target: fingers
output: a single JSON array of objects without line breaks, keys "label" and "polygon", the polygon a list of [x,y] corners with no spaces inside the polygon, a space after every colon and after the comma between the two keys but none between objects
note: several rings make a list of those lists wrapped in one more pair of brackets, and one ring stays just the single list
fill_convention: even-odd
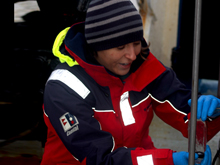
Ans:
[{"label": "fingers", "polygon": [[[220,99],[217,98],[211,95],[201,95],[203,96],[199,97],[197,104],[197,119],[201,119],[200,118],[204,121],[206,120],[208,116],[212,116],[214,113],[216,109],[216,108],[220,106]],[[189,98],[188,103],[191,107],[191,99],[190,100]]]},{"label": "fingers", "polygon": [[205,97],[203,100],[203,104],[201,108],[201,118],[204,122],[207,118],[208,112],[212,110],[210,109],[211,105],[212,99],[208,97]]},{"label": "fingers", "polygon": [[191,106],[191,99],[188,100],[188,105]]},{"label": "fingers", "polygon": [[182,162],[184,165],[188,165],[189,153],[188,152],[184,152],[183,158],[184,157]]},{"label": "fingers", "polygon": [[182,152],[173,152],[173,159],[174,165],[188,165],[188,163],[189,153],[184,151],[180,151]]},{"label": "fingers", "polygon": [[200,119],[201,118],[202,110],[203,105],[204,101],[205,98],[202,96],[198,99],[197,110],[197,119]]},{"label": "fingers", "polygon": [[212,156],[211,155],[211,151],[209,146],[207,145],[206,144],[206,149],[204,158],[201,163],[201,165],[211,165],[211,160],[212,162],[211,158]]},{"label": "fingers", "polygon": [[214,112],[218,105],[218,103],[217,99],[213,99],[211,102],[210,109],[208,112],[208,116],[212,116]]},{"label": "fingers", "polygon": [[[202,96],[198,99],[197,106],[197,119],[200,119],[201,118],[203,103],[205,98]],[[188,105],[191,106],[191,99],[188,100]]]},{"label": "fingers", "polygon": [[197,157],[199,157],[197,153],[195,153],[195,160],[199,158]]},{"label": "fingers", "polygon": [[207,147],[206,151],[209,156],[208,159],[209,157],[208,161],[208,165],[211,165],[212,161],[212,156],[210,147],[207,145],[206,144],[206,149]]},{"label": "fingers", "polygon": [[203,104],[201,112],[201,118],[204,122],[206,120],[208,116],[212,116],[214,112],[218,106],[218,102],[217,98],[211,95],[207,95],[209,96],[203,96]]}]

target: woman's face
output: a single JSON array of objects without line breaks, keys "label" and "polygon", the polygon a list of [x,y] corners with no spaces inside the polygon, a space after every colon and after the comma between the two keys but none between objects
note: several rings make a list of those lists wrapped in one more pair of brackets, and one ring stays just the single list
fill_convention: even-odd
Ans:
[{"label": "woman's face", "polygon": [[122,76],[127,74],[129,71],[132,63],[136,58],[136,56],[140,53],[141,49],[141,41],[137,41],[125,45],[114,48],[109,49],[100,51],[97,51],[97,56],[95,56],[96,60],[102,65],[109,70],[115,74],[118,75]]}]

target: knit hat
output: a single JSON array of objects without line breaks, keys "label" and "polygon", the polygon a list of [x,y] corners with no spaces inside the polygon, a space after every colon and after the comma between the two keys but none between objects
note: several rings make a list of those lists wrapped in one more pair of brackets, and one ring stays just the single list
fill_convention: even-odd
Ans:
[{"label": "knit hat", "polygon": [[87,12],[85,23],[85,36],[88,44],[96,51],[104,50],[112,48],[117,47],[133,42],[138,41],[143,39],[143,28],[141,16],[134,6],[130,0],[92,0],[89,5]]}]

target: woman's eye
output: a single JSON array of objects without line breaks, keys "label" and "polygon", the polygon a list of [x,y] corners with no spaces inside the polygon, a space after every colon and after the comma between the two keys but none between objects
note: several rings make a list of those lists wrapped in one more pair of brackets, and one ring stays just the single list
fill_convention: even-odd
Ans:
[{"label": "woman's eye", "polygon": [[125,48],[125,45],[117,47],[120,51],[121,50]]},{"label": "woman's eye", "polygon": [[140,42],[134,42],[134,45],[140,45],[142,43]]}]

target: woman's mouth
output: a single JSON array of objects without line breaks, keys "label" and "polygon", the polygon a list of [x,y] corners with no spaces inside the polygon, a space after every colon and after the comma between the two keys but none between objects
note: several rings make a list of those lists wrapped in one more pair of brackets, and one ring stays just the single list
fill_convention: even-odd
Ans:
[{"label": "woman's mouth", "polygon": [[122,65],[128,65],[130,63],[119,63]]},{"label": "woman's mouth", "polygon": [[125,69],[130,68],[131,64],[132,63],[120,63],[120,66]]}]

